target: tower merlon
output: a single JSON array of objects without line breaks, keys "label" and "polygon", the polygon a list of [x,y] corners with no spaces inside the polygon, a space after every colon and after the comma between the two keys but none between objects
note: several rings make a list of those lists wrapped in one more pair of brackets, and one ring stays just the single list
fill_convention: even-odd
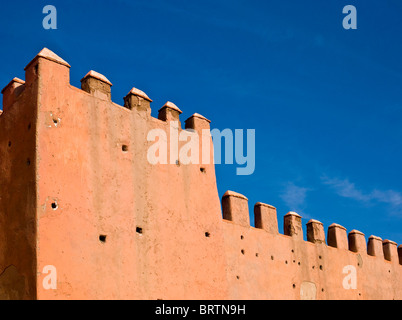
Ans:
[{"label": "tower merlon", "polygon": [[250,223],[248,203],[248,199],[244,195],[231,191],[227,191],[222,198],[222,203],[223,219],[231,221],[237,224],[246,227],[250,227]]},{"label": "tower merlon", "polygon": [[129,92],[124,99],[124,107],[125,107],[131,110],[135,110],[147,112],[150,116],[151,113],[151,109],[150,104],[152,101],[145,92],[134,87],[129,91]]},{"label": "tower merlon", "polygon": [[53,52],[47,48],[43,48],[35,57],[25,68],[24,70],[26,70],[40,58],[41,58],[60,64],[69,68],[71,68],[71,66],[64,60]]},{"label": "tower merlon", "polygon": [[307,241],[314,243],[325,243],[325,233],[323,223],[317,220],[311,219],[307,224]]},{"label": "tower merlon", "polygon": [[112,83],[103,75],[95,71],[91,70],[85,76],[81,81],[81,89],[85,91],[98,98],[105,100],[111,100],[111,91]]},{"label": "tower merlon", "polygon": [[185,128],[188,129],[198,130],[201,131],[205,129],[205,130],[209,130],[211,121],[206,118],[203,116],[197,113],[195,113],[185,121]]},{"label": "tower merlon", "polygon": [[384,258],[383,243],[383,242],[382,238],[373,235],[369,237],[368,243],[368,247],[367,251],[368,255],[377,257]]},{"label": "tower merlon", "polygon": [[50,50],[44,47],[35,57],[25,68],[25,77],[26,85],[30,85],[32,83],[40,76],[47,79],[52,82],[53,85],[62,85],[69,84],[69,73],[71,66],[67,62]]},{"label": "tower merlon", "polygon": [[350,251],[358,253],[367,254],[367,247],[364,233],[361,232],[357,230],[353,230],[351,231],[350,231],[348,236],[349,248]]},{"label": "tower merlon", "polygon": [[383,242],[384,258],[389,261],[394,262],[398,261],[399,263],[398,252],[397,243],[393,241],[389,240],[384,240]]},{"label": "tower merlon", "polygon": [[162,120],[163,121],[178,121],[180,126],[180,121],[179,117],[182,112],[175,104],[169,101],[165,103],[165,105],[160,109],[159,110],[158,119]]},{"label": "tower merlon", "polygon": [[294,212],[288,212],[284,217],[284,234],[290,236],[299,240],[303,240],[302,218],[300,215]]},{"label": "tower merlon", "polygon": [[266,231],[271,234],[277,234],[279,233],[278,229],[277,212],[276,208],[270,205],[263,203],[260,202],[256,203],[254,207],[254,211],[255,227]]},{"label": "tower merlon", "polygon": [[328,246],[334,247],[340,249],[348,250],[349,247],[348,242],[348,238],[346,228],[338,224],[333,223],[335,224],[331,224],[328,228],[327,240]]},{"label": "tower merlon", "polygon": [[25,81],[18,78],[14,78],[14,79],[10,81],[7,85],[1,92],[3,95],[3,111],[5,111],[12,106],[12,105],[20,94],[21,94],[25,87]]},{"label": "tower merlon", "polygon": [[3,94],[11,87],[18,87],[25,84],[25,81],[20,79],[16,77],[15,77],[2,89],[1,93]]}]

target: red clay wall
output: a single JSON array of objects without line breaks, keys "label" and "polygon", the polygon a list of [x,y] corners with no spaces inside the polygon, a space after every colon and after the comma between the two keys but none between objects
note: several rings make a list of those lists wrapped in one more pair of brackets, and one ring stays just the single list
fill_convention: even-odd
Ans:
[{"label": "red clay wall", "polygon": [[35,176],[36,165],[35,161],[36,155],[36,104],[38,87],[34,84],[27,86],[19,79],[14,79],[3,91],[3,113],[0,117],[0,299],[36,299],[36,253],[35,249],[36,233],[36,192],[37,188]]},{"label": "red clay wall", "polygon": [[[14,104],[4,105],[4,114],[0,116],[0,298],[55,299],[337,299],[401,299],[401,268],[396,246],[385,245],[392,250],[392,261],[366,255],[368,250],[361,250],[360,234],[352,234],[351,243],[357,242],[358,254],[349,250],[348,241],[340,228],[331,228],[330,244],[339,248],[327,246],[320,225],[313,222],[308,243],[302,239],[298,217],[292,214],[285,216],[286,235],[278,234],[275,208],[261,204],[256,209],[256,228],[250,227],[247,198],[232,192],[225,195],[222,204],[224,221],[216,184],[214,165],[151,165],[147,159],[147,150],[154,143],[146,141],[150,129],[161,128],[169,134],[170,120],[178,120],[179,112],[170,105],[160,111],[160,120],[150,116],[150,99],[135,90],[126,97],[126,108],[111,102],[110,83],[102,76],[92,72],[82,80],[82,90],[69,85],[69,64],[45,49],[27,66],[25,89]],[[357,268],[357,290],[344,290],[342,283],[344,278],[343,269],[347,264]],[[57,289],[46,290],[42,284],[44,277],[43,268],[49,264],[57,268]],[[199,130],[210,126],[207,121],[197,117],[187,121],[187,127]],[[15,287],[22,288],[25,294],[9,295]],[[27,167],[26,160],[29,156],[32,162]],[[100,235],[106,236],[106,241],[100,241]],[[12,150],[8,146],[8,141],[13,141]]]}]

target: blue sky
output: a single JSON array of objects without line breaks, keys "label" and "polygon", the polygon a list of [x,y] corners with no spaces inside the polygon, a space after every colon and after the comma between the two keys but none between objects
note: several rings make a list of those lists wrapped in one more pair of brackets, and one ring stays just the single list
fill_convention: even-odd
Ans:
[{"label": "blue sky", "polygon": [[[134,86],[146,92],[152,99],[153,117],[166,101],[172,101],[183,110],[182,121],[197,112],[212,120],[212,127],[220,129],[256,129],[256,170],[252,176],[236,176],[236,165],[217,165],[218,186],[220,197],[227,189],[239,192],[249,197],[251,214],[255,202],[261,201],[277,207],[281,233],[283,216],[289,211],[295,211],[302,215],[305,223],[311,218],[321,220],[326,228],[333,222],[364,232],[367,238],[372,234],[402,243],[402,176],[401,172],[402,148],[402,41],[402,1],[289,0],[275,1],[159,1],[102,1],[25,1],[5,2],[0,13],[0,35],[2,40],[0,82],[3,87],[15,76],[24,79],[24,66],[44,47],[48,47],[71,64],[71,83],[79,88],[82,76],[92,69],[106,75],[114,85],[112,91],[113,101],[122,105],[124,96]],[[42,8],[48,4],[55,5],[58,13],[58,30],[44,30]],[[357,7],[358,30],[344,30],[342,8],[349,3]]]}]

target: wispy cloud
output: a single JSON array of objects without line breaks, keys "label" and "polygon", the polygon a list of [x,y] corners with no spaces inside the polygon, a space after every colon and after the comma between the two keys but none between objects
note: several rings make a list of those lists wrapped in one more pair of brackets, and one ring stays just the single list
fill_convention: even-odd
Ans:
[{"label": "wispy cloud", "polygon": [[373,190],[371,193],[371,198],[377,201],[386,203],[390,204],[394,206],[401,206],[402,204],[402,194],[396,191],[390,190],[385,191],[377,190]]},{"label": "wispy cloud", "polygon": [[321,181],[326,185],[330,186],[339,196],[356,200],[367,204],[384,203],[390,205],[394,208],[399,208],[402,204],[402,193],[392,190],[382,190],[374,189],[369,192],[365,192],[360,189],[356,187],[356,185],[348,180],[349,179],[330,178],[326,176],[322,176]]},{"label": "wispy cloud", "polygon": [[281,196],[282,199],[289,208],[291,210],[300,213],[304,210],[307,192],[311,189],[307,188],[298,186],[291,182],[289,182],[285,187]]}]

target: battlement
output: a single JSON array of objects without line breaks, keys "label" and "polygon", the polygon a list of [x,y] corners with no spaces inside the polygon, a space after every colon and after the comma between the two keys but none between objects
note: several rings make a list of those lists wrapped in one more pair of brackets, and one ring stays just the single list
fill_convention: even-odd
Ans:
[{"label": "battlement", "polygon": [[[64,60],[45,47],[25,68],[27,85],[31,85],[37,78],[41,77],[45,79],[56,71],[58,72],[58,77],[57,81],[53,81],[52,84],[72,86],[69,84],[71,66]],[[96,98],[103,100],[111,101],[111,91],[112,83],[103,75],[95,71],[91,70],[81,79],[81,90]],[[141,90],[133,87],[124,98],[124,105],[112,104],[128,109],[146,113],[150,116],[152,100]],[[8,108],[23,91],[25,87],[25,81],[15,77],[2,91],[3,97],[3,112],[6,113]],[[180,114],[183,112],[173,103],[169,101],[160,108],[158,117],[152,119],[157,119],[165,122],[174,121],[180,121]],[[186,120],[186,129],[193,129],[197,130],[200,126],[204,129],[209,129],[209,125],[205,124],[211,122],[203,116],[196,113]]]},{"label": "battlement", "polygon": [[[0,252],[0,299],[400,299],[402,295],[401,275],[402,247],[391,241],[370,235],[367,243],[364,234],[356,230],[349,231],[337,224],[330,225],[325,233],[324,225],[318,220],[308,220],[306,239],[303,234],[302,216],[292,211],[283,216],[283,233],[279,233],[276,207],[258,201],[254,207],[254,227],[250,227],[249,200],[243,195],[229,190],[219,199],[216,183],[212,139],[209,133],[211,121],[196,112],[188,118],[183,129],[180,121],[181,109],[169,101],[159,108],[157,118],[151,116],[152,99],[142,90],[131,87],[120,106],[112,101],[112,82],[105,76],[93,70],[83,76],[80,89],[70,85],[70,64],[49,50],[44,48],[25,68],[25,80],[14,78],[3,90],[3,111],[0,115]],[[178,136],[185,132],[189,138],[197,132],[203,135],[201,146],[208,142],[210,162],[199,164],[178,162],[179,149],[188,143]],[[57,288],[47,288],[43,285],[49,265],[57,270]],[[165,142],[170,147],[160,148],[156,155],[160,158],[164,153],[169,161],[151,162],[148,156],[149,149]],[[356,287],[345,288],[345,267],[355,268]],[[166,133],[157,139],[151,133],[160,130]]]},{"label": "battlement", "polygon": [[[228,190],[222,198],[222,203],[225,235],[227,242],[233,244],[227,252],[228,261],[234,266],[229,274],[229,278],[233,287],[239,286],[239,281],[245,279],[242,285],[249,281],[261,290],[259,283],[261,281],[271,288],[272,292],[287,292],[280,298],[323,299],[399,299],[400,287],[394,283],[398,282],[402,272],[401,260],[402,246],[398,246],[395,242],[374,236],[370,236],[367,244],[364,233],[356,230],[347,231],[343,226],[334,223],[328,227],[326,239],[323,224],[317,220],[311,219],[306,226],[308,240],[304,240],[301,216],[294,212],[287,213],[283,218],[283,233],[279,234],[276,209],[272,206],[258,202],[254,207],[255,227],[250,227],[249,218],[248,199],[243,195]],[[345,289],[343,283],[346,272],[351,265],[357,273],[357,287],[353,289]],[[261,295],[255,293],[255,287],[246,287],[247,291],[235,297],[240,298],[249,297],[259,299]],[[267,299],[275,298],[277,294],[265,293],[263,297]],[[255,277],[259,277],[258,284],[254,282]],[[271,270],[272,274],[267,274],[267,270]],[[378,297],[378,292],[385,296]],[[297,293],[292,295],[291,290]],[[380,291],[375,292],[374,287]]]},{"label": "battlement", "polygon": [[[317,220],[311,219],[307,224],[307,241],[316,244],[325,244],[330,247],[380,258],[389,261],[400,264],[402,260],[400,247],[396,243],[390,240],[383,240],[379,237],[371,235],[366,243],[365,234],[357,230],[352,230],[348,233],[345,227],[338,224],[334,223],[329,226],[327,232],[327,243],[323,224]],[[251,227],[249,217],[248,198],[238,193],[231,191],[227,191],[222,198],[223,216],[225,220],[244,227]],[[254,219],[255,228],[264,230],[269,233],[275,235],[279,234],[276,207],[259,202],[254,205]],[[303,229],[301,216],[294,212],[289,212],[284,217],[284,226],[283,235],[289,236],[299,240],[303,240]]]}]

